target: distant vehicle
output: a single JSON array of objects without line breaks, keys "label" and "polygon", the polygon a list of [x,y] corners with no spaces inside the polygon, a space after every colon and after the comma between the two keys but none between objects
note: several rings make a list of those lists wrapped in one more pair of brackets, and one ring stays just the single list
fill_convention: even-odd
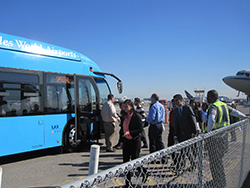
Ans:
[{"label": "distant vehicle", "polygon": [[120,94],[122,91],[122,84],[121,80],[112,74],[102,72],[98,65],[87,57],[75,51],[53,45],[27,39],[11,35],[0,33],[0,137],[0,157],[8,155],[61,146],[68,151],[78,150],[82,143],[89,140],[97,140],[104,136],[100,114],[100,110],[103,103],[111,92],[110,88],[105,75],[110,75],[118,80],[117,86]]},{"label": "distant vehicle", "polygon": [[247,101],[249,101],[250,97],[250,69],[246,70],[244,70],[238,71],[236,75],[231,76],[227,76],[222,79],[226,84],[236,90],[240,93],[241,92],[245,93],[247,96]]}]

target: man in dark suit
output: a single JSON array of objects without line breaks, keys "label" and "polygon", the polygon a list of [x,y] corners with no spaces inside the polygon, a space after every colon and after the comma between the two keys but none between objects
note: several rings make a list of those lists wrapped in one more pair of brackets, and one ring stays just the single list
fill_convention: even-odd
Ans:
[{"label": "man in dark suit", "polygon": [[[196,118],[194,113],[191,107],[186,105],[183,105],[183,97],[179,94],[174,95],[174,100],[178,107],[174,110],[174,137],[175,143],[182,142],[194,137],[196,134]],[[196,154],[195,150],[195,146],[190,148],[184,149],[181,152],[181,157],[179,157],[177,164],[177,169],[185,166],[185,156],[187,155],[190,161],[191,165],[190,169],[194,171],[195,167],[194,161]]]}]

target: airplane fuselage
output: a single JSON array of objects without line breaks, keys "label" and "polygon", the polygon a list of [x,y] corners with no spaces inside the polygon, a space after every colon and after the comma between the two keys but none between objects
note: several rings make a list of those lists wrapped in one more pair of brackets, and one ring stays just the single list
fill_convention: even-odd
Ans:
[{"label": "airplane fuselage", "polygon": [[228,86],[232,87],[232,88],[244,93],[249,96],[250,94],[250,70],[241,70],[243,71],[239,71],[236,75],[232,76],[228,76],[223,78],[223,80]]}]

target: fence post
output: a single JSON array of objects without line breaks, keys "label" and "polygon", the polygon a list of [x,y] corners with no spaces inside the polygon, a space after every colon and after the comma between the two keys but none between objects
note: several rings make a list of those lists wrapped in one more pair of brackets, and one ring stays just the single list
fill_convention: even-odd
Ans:
[{"label": "fence post", "polygon": [[245,125],[249,122],[247,121],[244,126],[242,130],[243,131],[242,146],[241,161],[240,175],[239,180],[239,186],[237,187],[241,187],[244,181],[243,176],[244,172],[243,171],[245,170],[244,166],[245,154],[246,134],[247,125]]},{"label": "fence post", "polygon": [[0,166],[0,188],[2,187],[2,176],[3,170]]},{"label": "fence post", "polygon": [[202,139],[199,143],[198,141],[198,187],[201,188],[203,187],[203,158],[204,142],[204,136],[203,134],[201,135]]},{"label": "fence post", "polygon": [[98,145],[91,145],[90,154],[89,170],[89,174],[87,175],[91,175],[97,173],[98,171],[99,158],[100,146]]}]

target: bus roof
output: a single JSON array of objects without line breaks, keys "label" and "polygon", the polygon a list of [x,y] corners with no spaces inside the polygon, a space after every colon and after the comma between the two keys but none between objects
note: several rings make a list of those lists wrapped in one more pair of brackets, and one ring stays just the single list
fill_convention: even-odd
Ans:
[{"label": "bus roof", "polygon": [[37,41],[27,39],[20,37],[2,33],[0,33],[0,48],[3,48],[18,51],[32,53],[42,55],[55,57],[73,60],[80,61],[80,55],[79,53],[72,50],[53,45]]},{"label": "bus roof", "polygon": [[[5,50],[13,53],[18,52],[23,54],[23,56],[16,56],[18,62],[14,62],[14,58],[13,55],[4,53],[4,55],[0,53],[2,61],[9,57],[12,64],[4,62],[0,63],[0,67],[2,66],[4,67],[19,68],[35,70],[48,71],[58,72],[82,74],[86,74],[94,76],[103,77],[103,76],[94,74],[89,72],[89,68],[92,67],[94,71],[101,71],[98,65],[97,65],[90,59],[86,56],[82,54],[72,50],[64,48],[54,45],[32,40],[8,34],[0,33],[0,51]],[[38,58],[41,57],[43,63],[39,65],[34,65],[30,59],[30,58],[24,58],[29,54],[35,56]],[[48,60],[49,57],[52,60]],[[26,59],[23,64],[24,59]]]}]

